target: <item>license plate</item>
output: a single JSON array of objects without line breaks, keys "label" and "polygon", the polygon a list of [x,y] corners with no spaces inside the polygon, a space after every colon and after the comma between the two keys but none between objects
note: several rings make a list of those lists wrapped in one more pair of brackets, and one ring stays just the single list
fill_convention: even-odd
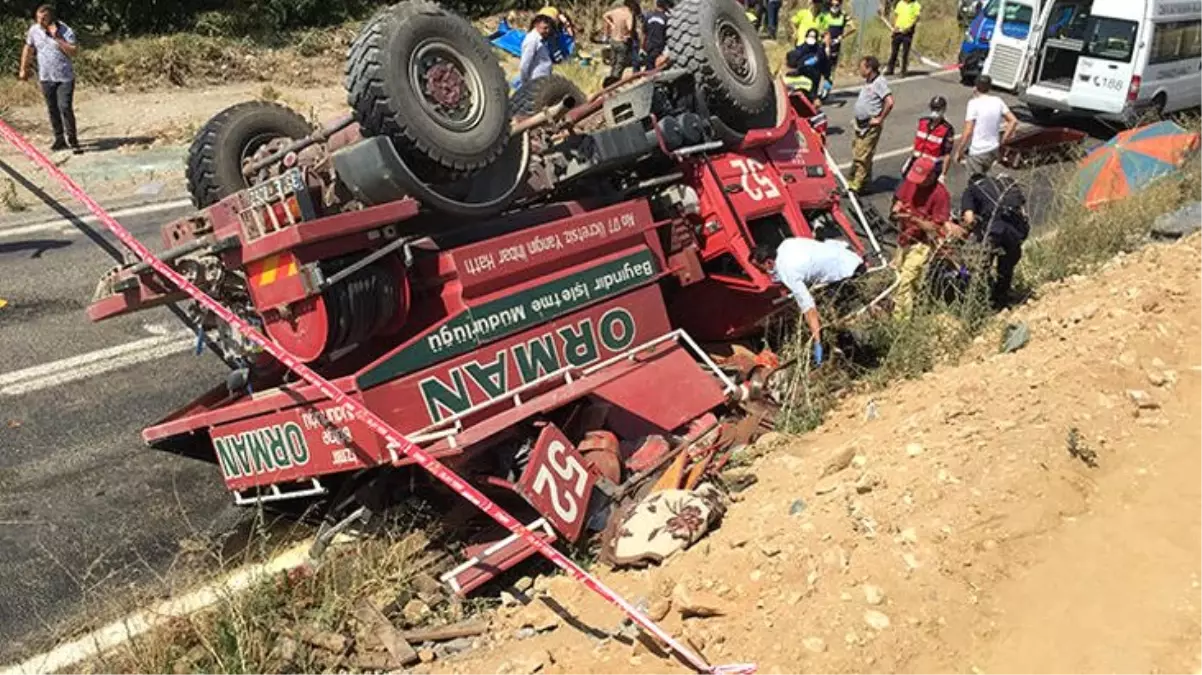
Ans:
[{"label": "license plate", "polygon": [[577,541],[587,520],[589,500],[598,479],[597,473],[555,425],[548,424],[540,434],[531,453],[530,459],[517,484],[518,492],[548,520],[556,530],[572,541]]}]

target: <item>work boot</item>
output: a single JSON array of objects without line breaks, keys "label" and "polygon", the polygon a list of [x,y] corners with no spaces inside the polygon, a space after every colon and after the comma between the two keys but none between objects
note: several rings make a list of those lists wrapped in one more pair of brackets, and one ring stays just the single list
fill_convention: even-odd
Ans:
[{"label": "work boot", "polygon": [[71,148],[74,154],[82,154],[83,150],[78,140],[76,139],[70,139],[68,142],[69,147]]},{"label": "work boot", "polygon": [[60,137],[54,139],[54,141],[50,149],[53,152],[64,150],[69,147],[64,139]]}]

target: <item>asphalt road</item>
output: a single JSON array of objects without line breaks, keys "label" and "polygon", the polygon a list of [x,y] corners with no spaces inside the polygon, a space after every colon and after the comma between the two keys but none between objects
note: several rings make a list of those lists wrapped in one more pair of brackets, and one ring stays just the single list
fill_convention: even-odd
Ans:
[{"label": "asphalt road", "polygon": [[[901,170],[913,141],[917,120],[928,112],[929,99],[936,94],[944,96],[948,101],[947,117],[959,133],[963,129],[967,103],[972,96],[972,89],[959,83],[958,71],[937,74],[927,74],[892,83],[896,106],[885,124],[874,164],[873,181],[868,188],[866,200],[883,213],[888,213],[894,191],[898,185]],[[831,126],[827,141],[832,155],[845,169],[850,165],[853,129],[851,112],[857,91],[836,90],[828,99],[826,109]],[[1029,200],[1035,206],[1033,214],[1037,227],[1044,225],[1037,205],[1049,202],[1056,181],[1050,179],[1066,171],[1062,165],[1053,165],[1025,172],[1011,172],[1030,190]],[[958,205],[960,196],[965,189],[968,176],[962,166],[952,166],[946,184],[953,197],[953,206]],[[1025,106],[1015,98],[1004,92],[995,92],[1004,99],[1024,124],[1031,123]],[[1105,135],[1106,129],[1083,129],[1094,135]]]},{"label": "asphalt road", "polygon": [[[139,431],[222,380],[225,368],[213,355],[194,356],[177,320],[163,309],[97,324],[89,323],[84,312],[100,275],[113,264],[97,241],[113,244],[111,235],[92,239],[67,222],[47,225],[0,228],[0,296],[11,303],[0,311],[0,664],[41,648],[71,619],[105,607],[168,571],[182,541],[216,522],[229,523],[233,507],[214,466],[151,451],[142,445]],[[952,121],[960,121],[970,92],[952,74],[895,83],[896,108],[886,124],[876,166],[875,194],[867,200],[885,210],[918,118],[935,92],[947,96]],[[835,92],[829,106],[832,154],[840,164],[850,160],[852,92]],[[121,221],[142,240],[159,249],[158,227],[181,212],[131,215]],[[965,180],[962,169],[951,174],[949,187],[958,195]]]},{"label": "asphalt road", "polygon": [[[10,303],[0,311],[0,663],[40,647],[74,614],[111,605],[113,599],[165,571],[177,553],[179,540],[194,536],[216,520],[229,518],[229,499],[211,466],[148,451],[140,441],[140,429],[191,400],[223,377],[224,365],[212,355],[194,356],[177,320],[164,309],[98,324],[89,323],[84,312],[100,275],[113,264],[101,247],[73,227],[60,225],[37,232],[0,228],[0,296]],[[158,247],[158,226],[173,215],[169,213],[126,218],[123,223],[144,241]],[[163,356],[139,363],[146,354]]]}]

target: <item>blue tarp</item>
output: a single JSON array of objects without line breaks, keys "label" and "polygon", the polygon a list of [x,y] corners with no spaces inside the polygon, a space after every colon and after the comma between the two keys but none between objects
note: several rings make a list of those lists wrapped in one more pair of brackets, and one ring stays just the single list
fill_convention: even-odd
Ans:
[{"label": "blue tarp", "polygon": [[[521,45],[528,31],[512,27],[503,19],[498,28],[489,38],[492,45],[516,57],[521,57]],[[552,46],[552,58],[555,63],[561,62],[574,54],[575,50],[575,42],[573,38],[565,33],[557,31],[555,40]]]}]

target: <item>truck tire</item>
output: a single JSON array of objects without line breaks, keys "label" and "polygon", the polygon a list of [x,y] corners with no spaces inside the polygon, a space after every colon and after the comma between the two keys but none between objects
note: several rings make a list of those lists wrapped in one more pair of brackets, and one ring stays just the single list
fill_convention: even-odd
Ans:
[{"label": "truck tire", "polygon": [[511,106],[514,116],[520,118],[532,116],[553,105],[566,100],[571,100],[571,107],[579,106],[587,101],[587,97],[577,85],[562,75],[552,74],[524,84],[516,91],[511,99]]},{"label": "truck tire", "polygon": [[773,82],[762,43],[755,29],[734,0],[683,0],[675,5],[667,33],[667,53],[674,64],[693,73],[710,108],[710,112],[727,124],[738,129],[746,129],[749,119],[761,114],[774,104]]},{"label": "truck tire", "polygon": [[349,105],[365,136],[388,136],[404,160],[423,170],[434,169],[436,174],[460,174],[485,167],[499,157],[508,140],[509,120],[508,86],[504,74],[483,36],[466,20],[426,0],[408,0],[381,11],[364,26],[350,47],[345,80]]},{"label": "truck tire", "polygon": [[189,148],[185,173],[188,190],[196,207],[203,208],[247,187],[248,183],[242,173],[243,160],[252,156],[262,146],[278,138],[300,139],[312,134],[312,127],[305,118],[285,106],[265,101],[252,101],[234,105],[218,113],[203,126]]}]

